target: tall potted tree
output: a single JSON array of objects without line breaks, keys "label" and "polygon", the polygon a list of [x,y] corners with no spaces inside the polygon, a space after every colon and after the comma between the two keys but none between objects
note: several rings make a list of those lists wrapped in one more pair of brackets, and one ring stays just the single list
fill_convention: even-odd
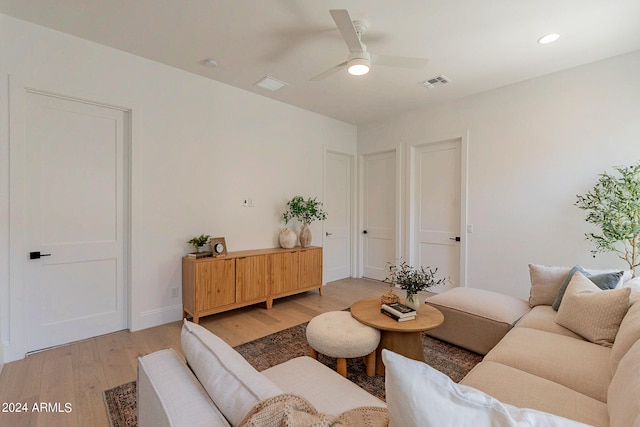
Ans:
[{"label": "tall potted tree", "polygon": [[598,253],[609,252],[614,252],[629,265],[635,276],[635,268],[640,265],[639,245],[640,241],[640,163],[631,166],[614,168],[618,174],[603,173],[593,189],[584,195],[577,195],[576,206],[588,212],[586,221],[599,227],[601,233],[586,233],[585,238],[595,243],[595,249],[591,251],[594,256]]},{"label": "tall potted tree", "polygon": [[292,219],[296,219],[302,223],[302,225],[299,237],[301,246],[306,247],[310,246],[312,237],[309,225],[316,220],[324,220],[327,218],[327,214],[324,210],[321,202],[317,201],[317,198],[309,198],[305,200],[302,196],[297,195],[287,202],[287,209],[282,216],[285,225]]}]

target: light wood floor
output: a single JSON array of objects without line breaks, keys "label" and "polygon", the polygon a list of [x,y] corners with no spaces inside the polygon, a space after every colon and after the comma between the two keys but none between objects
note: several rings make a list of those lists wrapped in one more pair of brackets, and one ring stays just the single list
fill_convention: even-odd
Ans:
[{"label": "light wood floor", "polygon": [[[33,354],[20,361],[6,363],[0,374],[0,404],[27,403],[29,412],[8,414],[0,411],[0,426],[48,426],[108,427],[108,423],[102,391],[136,379],[136,357],[170,347],[182,354],[180,343],[181,321],[135,332],[123,331],[83,341]],[[314,316],[327,311],[345,309],[359,299],[380,295],[388,289],[388,284],[366,279],[345,279],[325,285],[321,297],[316,291],[276,300],[271,310],[264,309],[262,305],[243,308],[202,318],[200,324],[218,335],[232,346],[238,345],[310,320]],[[63,411],[65,403],[71,403],[71,413],[42,413],[32,412],[33,403],[59,403]]]}]

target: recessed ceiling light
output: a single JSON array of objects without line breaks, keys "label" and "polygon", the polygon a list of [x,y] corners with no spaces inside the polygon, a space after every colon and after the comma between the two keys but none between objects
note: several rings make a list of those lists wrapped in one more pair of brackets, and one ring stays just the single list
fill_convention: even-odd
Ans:
[{"label": "recessed ceiling light", "polygon": [[213,68],[217,67],[218,63],[212,58],[207,58],[202,61],[203,65],[204,65],[208,67]]},{"label": "recessed ceiling light", "polygon": [[545,35],[538,39],[538,43],[541,44],[546,44],[554,42],[560,38],[560,34],[558,33],[551,33]]},{"label": "recessed ceiling light", "polygon": [[253,85],[270,91],[276,91],[288,85],[288,83],[278,80],[269,76],[265,76],[265,77]]}]

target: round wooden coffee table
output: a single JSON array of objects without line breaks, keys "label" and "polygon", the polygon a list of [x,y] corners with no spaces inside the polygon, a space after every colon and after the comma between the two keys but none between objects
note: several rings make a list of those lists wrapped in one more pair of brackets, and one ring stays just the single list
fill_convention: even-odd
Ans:
[{"label": "round wooden coffee table", "polygon": [[443,314],[435,308],[426,304],[421,304],[415,320],[403,322],[398,322],[381,313],[381,301],[378,296],[357,301],[351,306],[350,310],[353,317],[364,324],[375,328],[381,331],[381,340],[376,352],[376,373],[384,376],[385,370],[381,355],[382,349],[387,349],[415,360],[424,361],[423,347],[421,337],[421,332],[436,328],[442,324],[444,320]]}]

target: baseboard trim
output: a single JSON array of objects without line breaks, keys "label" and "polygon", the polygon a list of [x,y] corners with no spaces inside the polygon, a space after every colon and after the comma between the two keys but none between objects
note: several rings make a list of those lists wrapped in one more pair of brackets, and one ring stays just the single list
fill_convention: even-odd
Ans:
[{"label": "baseboard trim", "polygon": [[132,318],[131,331],[136,331],[172,322],[182,319],[183,308],[181,304],[141,312],[137,318]]},{"label": "baseboard trim", "polygon": [[5,345],[0,343],[0,374],[1,374],[5,361]]}]

